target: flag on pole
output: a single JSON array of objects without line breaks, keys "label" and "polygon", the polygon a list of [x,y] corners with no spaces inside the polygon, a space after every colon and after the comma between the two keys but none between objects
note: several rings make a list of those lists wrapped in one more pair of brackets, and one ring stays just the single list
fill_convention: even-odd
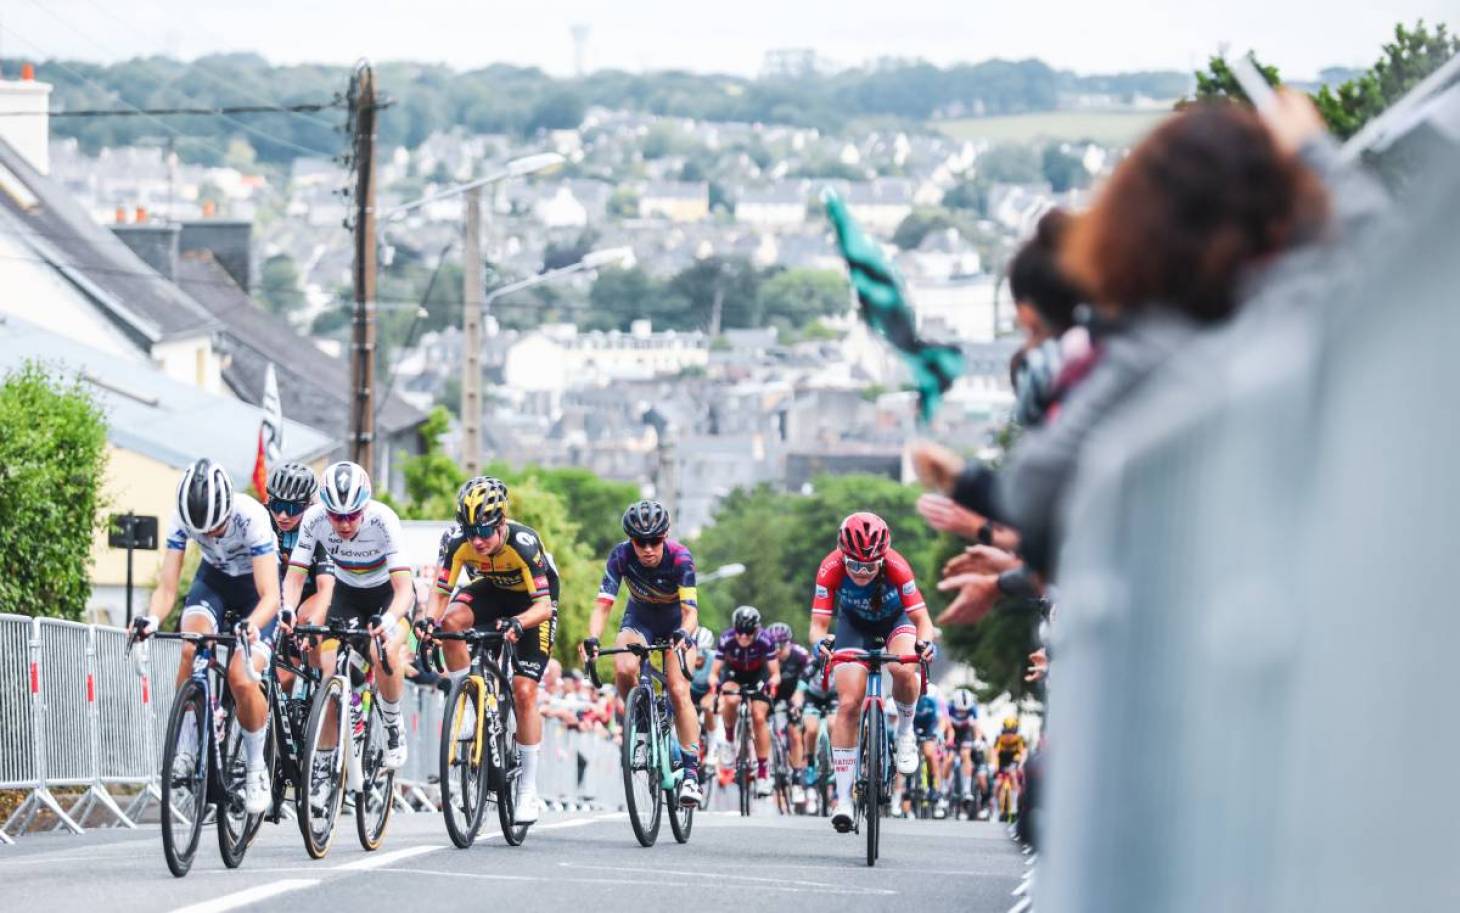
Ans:
[{"label": "flag on pole", "polygon": [[270,363],[266,368],[265,385],[261,406],[264,412],[260,425],[256,458],[253,474],[254,488],[261,498],[266,497],[267,471],[270,464],[277,463],[281,456],[283,440],[283,424],[281,403],[274,366]]},{"label": "flag on pole", "polygon": [[848,265],[851,282],[859,303],[862,319],[901,352],[912,374],[919,397],[920,420],[924,423],[930,420],[942,397],[963,369],[962,353],[955,347],[930,343],[918,338],[913,311],[905,295],[900,277],[876,245],[861,232],[837,193],[828,188],[821,195],[828,217],[834,227],[839,249]]}]

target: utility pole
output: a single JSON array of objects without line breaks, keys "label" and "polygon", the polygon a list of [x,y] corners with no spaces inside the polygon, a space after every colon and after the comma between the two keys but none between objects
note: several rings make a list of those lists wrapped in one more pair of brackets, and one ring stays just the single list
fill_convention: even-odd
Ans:
[{"label": "utility pole", "polygon": [[376,275],[375,186],[374,157],[376,100],[372,68],[363,60],[355,69],[349,93],[350,123],[353,134],[352,160],[355,172],[353,231],[355,250],[353,277],[354,295],[351,359],[351,409],[350,448],[353,461],[374,474],[374,407]]},{"label": "utility pole", "polygon": [[465,193],[465,232],[463,256],[463,353],[461,391],[462,465],[469,478],[480,473],[482,448],[481,424],[483,416],[481,348],[482,322],[484,307],[484,268],[482,256],[481,217],[481,187],[473,187]]}]

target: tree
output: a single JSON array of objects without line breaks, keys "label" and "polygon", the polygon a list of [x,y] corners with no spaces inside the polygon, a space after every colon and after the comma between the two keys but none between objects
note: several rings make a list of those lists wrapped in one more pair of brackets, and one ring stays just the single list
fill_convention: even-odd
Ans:
[{"label": "tree", "polygon": [[305,302],[300,286],[298,269],[293,259],[288,254],[277,254],[267,259],[262,266],[259,295],[269,311],[280,316],[288,317],[303,307]]},{"label": "tree", "polygon": [[[1226,99],[1234,99],[1251,104],[1243,90],[1242,90],[1225,59],[1220,56],[1211,56],[1206,69],[1195,73],[1196,87],[1196,100],[1203,101]],[[1251,58],[1254,65],[1270,86],[1281,85],[1281,77],[1277,67],[1262,64],[1254,54]],[[1190,103],[1184,99],[1177,104],[1178,109]]]},{"label": "tree", "polygon": [[559,90],[546,96],[534,106],[525,126],[525,132],[531,134],[541,130],[577,129],[581,124],[586,112],[584,101],[577,93],[567,90]]},{"label": "tree", "polygon": [[1335,92],[1325,84],[1315,96],[1315,102],[1332,131],[1341,138],[1347,138],[1358,132],[1365,123],[1386,109],[1426,77],[1460,51],[1460,40],[1449,34],[1444,24],[1438,25],[1432,34],[1421,19],[1411,30],[1400,24],[1395,25],[1393,41],[1383,45],[1383,55],[1368,71],[1340,85]]},{"label": "tree", "polygon": [[668,289],[688,306],[658,310],[655,321],[673,329],[700,330],[715,333],[718,329],[756,327],[763,325],[759,296],[760,274],[746,259],[738,257],[727,258],[711,256],[696,261],[669,280]]},{"label": "tree", "polygon": [[627,269],[613,267],[600,270],[589,293],[589,312],[585,316],[584,325],[590,328],[628,330],[634,320],[648,318],[657,321],[664,315],[684,311],[684,300],[668,290],[663,283],[637,266]]},{"label": "tree", "polygon": [[834,316],[845,312],[850,308],[849,285],[844,275],[835,271],[807,269],[786,269],[772,273],[759,287],[759,309],[766,321],[799,331],[822,316]]},{"label": "tree", "polygon": [[591,228],[584,228],[573,242],[565,244],[549,241],[544,250],[542,271],[545,272],[575,264],[596,247],[599,237],[598,232]]},{"label": "tree", "polygon": [[621,187],[614,190],[606,203],[606,214],[611,218],[638,218],[640,209],[640,199],[637,193],[627,187]]},{"label": "tree", "polygon": [[487,468],[488,474],[497,475],[511,487],[528,481],[556,495],[570,508],[581,537],[591,554],[604,558],[614,545],[623,540],[621,520],[624,509],[640,497],[638,486],[631,482],[620,482],[603,479],[589,470],[580,467],[548,468],[530,466],[516,471],[502,462],[495,462]]},{"label": "tree", "polygon": [[454,460],[445,454],[440,445],[440,438],[450,426],[450,416],[445,407],[435,406],[422,425],[419,432],[423,445],[423,453],[407,458],[402,465],[408,502],[401,506],[402,516],[408,519],[447,519],[455,516],[455,499],[457,490],[466,479],[466,475]]},{"label": "tree", "polygon": [[1082,158],[1064,150],[1059,144],[1049,144],[1044,149],[1042,155],[1042,174],[1055,193],[1062,193],[1087,186],[1090,176],[1084,165]]},{"label": "tree", "polygon": [[891,239],[893,243],[903,250],[911,250],[917,248],[930,233],[956,226],[956,221],[945,211],[934,209],[917,209],[912,212],[897,226]]},{"label": "tree", "polygon": [[1006,143],[992,147],[978,157],[975,166],[977,177],[987,183],[1002,183],[1025,184],[1039,182],[1043,176],[1039,157],[1031,146],[1013,143]]},{"label": "tree", "polygon": [[81,619],[90,590],[88,557],[100,519],[107,433],[104,417],[89,390],[79,381],[64,380],[35,362],[28,362],[0,380],[0,604],[8,613]]},{"label": "tree", "polygon": [[988,188],[987,183],[976,180],[960,182],[945,193],[941,201],[941,207],[948,209],[968,210],[981,215],[986,214],[988,202]]}]

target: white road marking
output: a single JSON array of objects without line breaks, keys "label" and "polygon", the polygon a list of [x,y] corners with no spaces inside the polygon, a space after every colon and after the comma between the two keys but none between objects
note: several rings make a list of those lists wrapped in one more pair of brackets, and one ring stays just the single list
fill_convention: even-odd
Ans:
[{"label": "white road marking", "polygon": [[769,878],[732,874],[720,871],[708,872],[587,864],[568,862],[559,862],[560,867],[590,870],[601,870],[621,872],[631,872],[699,878],[712,878],[718,880],[733,880],[736,887],[754,887],[763,884],[785,887],[799,885],[821,892],[890,895],[898,893],[889,889],[854,887],[829,883],[794,879]]},{"label": "white road marking", "polygon": [[[677,881],[661,877],[646,879],[566,877],[558,875],[547,876],[510,875],[491,873],[470,873],[415,869],[394,868],[382,870],[387,873],[499,881],[542,882],[558,884],[613,885],[667,887],[701,887],[704,881]],[[824,887],[801,887],[785,884],[736,883],[735,887],[753,891],[759,890],[789,893],[851,895],[894,895],[898,891],[850,888],[831,885]],[[605,866],[583,867],[600,868],[618,871],[629,871],[619,867]],[[660,870],[646,870],[636,869],[630,871],[645,871],[660,875]],[[702,873],[686,873],[698,875]]]},{"label": "white road marking", "polygon": [[293,891],[311,887],[319,883],[319,879],[287,879],[259,886],[176,909],[171,913],[220,913]]},{"label": "white road marking", "polygon": [[355,861],[332,867],[332,871],[354,871],[376,869],[399,861],[446,848],[442,845],[423,845],[400,849],[384,853],[373,853]]}]

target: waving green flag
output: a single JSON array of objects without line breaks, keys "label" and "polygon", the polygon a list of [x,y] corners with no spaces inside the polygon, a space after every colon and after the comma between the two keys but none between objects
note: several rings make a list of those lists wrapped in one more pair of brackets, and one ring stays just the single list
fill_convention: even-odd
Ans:
[{"label": "waving green flag", "polygon": [[826,211],[835,231],[839,248],[849,267],[851,284],[855,288],[863,320],[901,352],[912,374],[919,396],[920,419],[924,424],[930,420],[942,397],[963,369],[962,353],[955,347],[925,342],[917,337],[914,314],[904,294],[901,280],[892,264],[886,260],[878,246],[863,234],[849,214],[845,204],[834,190],[828,189],[822,193]]}]

